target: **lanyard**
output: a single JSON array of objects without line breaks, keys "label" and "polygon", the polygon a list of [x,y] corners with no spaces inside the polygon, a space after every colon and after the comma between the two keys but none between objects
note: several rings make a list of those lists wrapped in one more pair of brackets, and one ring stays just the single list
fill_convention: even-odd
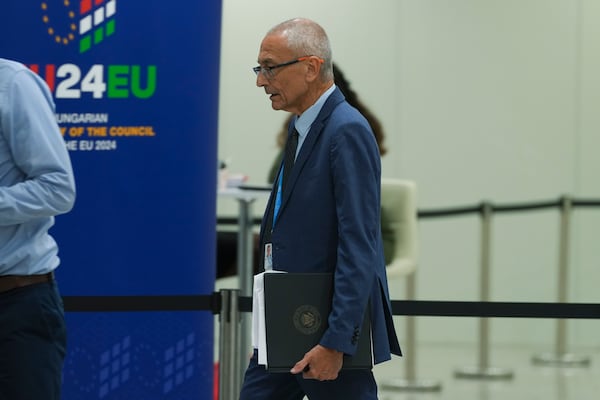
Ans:
[{"label": "lanyard", "polygon": [[276,221],[280,206],[281,206],[282,196],[282,188],[283,168],[283,164],[279,176],[277,188],[275,203],[274,207],[273,222],[271,229],[275,226]]}]

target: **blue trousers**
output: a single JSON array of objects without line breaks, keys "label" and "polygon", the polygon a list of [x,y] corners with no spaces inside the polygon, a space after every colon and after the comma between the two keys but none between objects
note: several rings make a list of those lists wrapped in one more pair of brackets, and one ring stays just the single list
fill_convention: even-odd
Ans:
[{"label": "blue trousers", "polygon": [[66,350],[66,331],[63,304],[55,282],[47,282],[15,289],[0,293],[0,400],[60,400],[63,364]]},{"label": "blue trousers", "polygon": [[255,350],[245,374],[241,392],[240,400],[302,400],[305,395],[311,400],[377,400],[377,386],[371,370],[342,370],[339,374],[337,379],[332,381],[320,381],[309,379],[303,379],[302,374],[294,375],[287,373],[269,373],[264,366],[257,364],[257,351]]}]

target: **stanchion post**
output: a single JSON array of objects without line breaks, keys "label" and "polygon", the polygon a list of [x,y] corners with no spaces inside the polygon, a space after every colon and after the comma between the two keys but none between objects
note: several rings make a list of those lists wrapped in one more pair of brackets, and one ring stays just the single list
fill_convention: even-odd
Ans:
[{"label": "stanchion post", "polygon": [[[219,196],[228,197],[236,199],[239,205],[238,224],[237,257],[237,275],[239,280],[240,296],[251,297],[254,271],[253,270],[253,230],[252,205],[256,199],[267,195],[271,192],[263,190],[249,190],[237,188],[229,188],[224,190],[219,190]],[[241,332],[240,336],[241,344],[241,354],[244,355],[239,366],[241,377],[247,366],[247,362],[253,350],[251,342],[251,313],[243,313],[241,317]],[[248,354],[248,358],[244,357]]]},{"label": "stanchion post", "polygon": [[[406,380],[409,382],[416,382],[416,337],[415,316],[407,316],[406,321],[406,341],[407,349],[413,353],[407,358],[406,365]],[[416,271],[407,277],[406,283],[407,295],[407,299],[414,299],[416,289],[415,287],[416,281],[415,277]]]},{"label": "stanchion post", "polygon": [[[238,252],[237,259],[240,294],[241,296],[252,297],[253,273],[253,236],[252,213],[252,204],[256,198],[249,197],[247,198],[239,198],[240,205],[238,223],[239,227],[238,236]],[[248,364],[247,362],[252,352],[251,333],[252,322],[251,317],[251,313],[241,313],[240,318],[241,321],[239,350],[243,357],[238,357],[238,377],[243,377]]]},{"label": "stanchion post", "polygon": [[[559,255],[558,276],[558,291],[557,301],[560,303],[567,303],[568,279],[569,236],[570,230],[570,217],[572,204],[568,197],[562,197],[561,207]],[[557,319],[556,338],[556,354],[566,354],[567,350],[567,332],[566,319]]]},{"label": "stanchion post", "polygon": [[[435,392],[440,391],[442,387],[441,382],[427,379],[418,379],[416,369],[417,350],[416,349],[416,320],[414,316],[406,316],[406,335],[405,346],[403,346],[403,351],[406,355],[405,374],[405,378],[395,378],[382,382],[380,386],[384,389],[421,392]],[[407,276],[406,284],[407,296],[408,299],[416,299],[416,271]]]},{"label": "stanchion post", "polygon": [[219,336],[219,400],[237,400],[241,389],[240,358],[240,323],[239,300],[239,290],[235,289],[220,289],[221,299],[221,308],[219,318],[220,327]]},{"label": "stanchion post", "polygon": [[[558,303],[564,303],[568,302],[568,281],[569,275],[568,270],[570,235],[570,219],[572,212],[572,201],[567,195],[561,198],[559,243],[558,266],[557,299]],[[589,365],[590,361],[589,357],[571,354],[567,352],[567,319],[557,319],[556,324],[555,353],[545,353],[532,357],[533,364],[574,366],[585,366]]]},{"label": "stanchion post", "polygon": [[[513,377],[512,371],[506,369],[495,367],[491,367],[489,361],[489,350],[490,322],[489,318],[479,318],[479,328],[478,365],[474,367],[464,367],[455,371],[455,377],[460,378],[499,379],[509,379]],[[490,280],[491,275],[490,271],[491,249],[491,224],[493,208],[490,202],[484,202],[481,206],[481,227],[480,260],[480,302],[490,301]]]},{"label": "stanchion post", "polygon": [[[482,209],[482,218],[480,264],[481,268],[480,275],[480,301],[490,301],[490,281],[491,277],[490,268],[490,264],[491,252],[490,248],[491,238],[491,227],[492,209],[490,203],[485,203]],[[489,368],[489,326],[490,322],[489,318],[479,318],[479,345],[478,366],[482,371]]]}]

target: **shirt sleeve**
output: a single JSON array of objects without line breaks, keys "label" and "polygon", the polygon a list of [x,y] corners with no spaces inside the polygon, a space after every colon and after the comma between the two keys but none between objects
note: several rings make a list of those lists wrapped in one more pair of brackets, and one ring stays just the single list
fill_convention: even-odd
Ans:
[{"label": "shirt sleeve", "polygon": [[32,72],[28,70],[17,71],[7,89],[7,105],[2,108],[0,118],[1,127],[0,132],[4,137],[8,153],[12,160],[0,160],[1,163],[12,163],[8,168],[2,168],[5,175],[0,177],[0,225],[20,224],[38,218],[48,217],[67,212],[73,207],[75,196],[75,185],[72,168],[68,153],[54,114],[54,104],[49,91],[44,82]]}]

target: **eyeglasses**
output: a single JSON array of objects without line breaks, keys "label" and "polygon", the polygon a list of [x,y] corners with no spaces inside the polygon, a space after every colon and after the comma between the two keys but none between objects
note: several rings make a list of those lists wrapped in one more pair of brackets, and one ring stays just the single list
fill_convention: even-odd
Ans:
[{"label": "eyeglasses", "polygon": [[[303,56],[293,60],[272,66],[258,66],[251,68],[257,76],[261,73],[265,78],[270,79],[274,78],[275,74],[272,70],[283,67],[295,64],[302,61],[306,60],[314,56]],[[319,62],[323,64],[324,60],[319,58],[318,58]]]}]

